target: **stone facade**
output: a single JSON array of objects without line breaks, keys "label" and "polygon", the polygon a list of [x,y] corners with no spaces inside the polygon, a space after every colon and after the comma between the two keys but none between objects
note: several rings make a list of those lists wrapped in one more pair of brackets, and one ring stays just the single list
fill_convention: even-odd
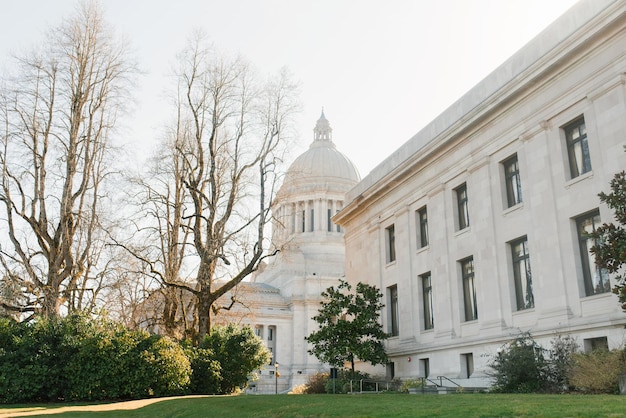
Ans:
[{"label": "stone facade", "polygon": [[613,174],[626,168],[626,6],[624,0],[585,0],[576,5],[375,168],[346,196],[346,206],[333,220],[345,228],[346,277],[349,282],[368,280],[386,294],[384,325],[393,336],[387,344],[391,361],[386,374],[401,378],[446,376],[465,386],[488,386],[486,362],[507,340],[527,330],[545,347],[557,333],[573,336],[587,350],[597,346],[622,347],[626,339],[626,318],[610,289],[614,282],[591,262],[587,249],[590,244],[581,231],[588,231],[601,222],[613,222],[612,212],[596,197],[600,191],[607,191]]}]

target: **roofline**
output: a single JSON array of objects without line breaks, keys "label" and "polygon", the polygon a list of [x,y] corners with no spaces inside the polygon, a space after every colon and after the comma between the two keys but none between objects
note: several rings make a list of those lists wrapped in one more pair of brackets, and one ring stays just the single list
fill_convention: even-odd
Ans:
[{"label": "roofline", "polygon": [[604,14],[615,14],[614,19],[626,12],[626,0],[582,0],[572,7],[438,116],[379,164],[354,187],[348,193],[346,197],[347,204],[341,212],[334,217],[333,221],[340,224],[365,200],[369,200],[400,181],[399,177],[409,169],[416,153],[428,146],[436,146],[486,116],[517,93],[525,89],[535,80],[544,74],[581,44],[603,29],[604,25],[598,26],[597,30],[588,31],[583,28],[596,20],[601,19]]}]

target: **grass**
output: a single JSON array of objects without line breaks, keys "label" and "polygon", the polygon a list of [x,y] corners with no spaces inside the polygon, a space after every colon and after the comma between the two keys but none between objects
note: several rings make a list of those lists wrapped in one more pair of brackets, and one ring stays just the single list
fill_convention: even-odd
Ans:
[{"label": "grass", "polygon": [[[550,395],[460,394],[438,395],[370,394],[364,395],[249,395],[166,400],[132,411],[86,412],[67,412],[54,415],[54,417],[172,417],[364,417],[586,417],[626,417],[626,396],[608,395]],[[0,417],[23,410],[29,406],[0,407]],[[51,409],[59,406],[46,406]]]}]

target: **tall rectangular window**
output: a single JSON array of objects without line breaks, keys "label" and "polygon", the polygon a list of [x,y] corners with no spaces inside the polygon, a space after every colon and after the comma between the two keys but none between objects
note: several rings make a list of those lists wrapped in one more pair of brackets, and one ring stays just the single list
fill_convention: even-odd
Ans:
[{"label": "tall rectangular window", "polygon": [[424,329],[428,330],[434,328],[433,300],[432,289],[431,272],[421,275],[420,277],[422,289],[423,313],[424,319]]},{"label": "tall rectangular window", "polygon": [[398,292],[397,285],[394,285],[388,288],[389,308],[389,329],[391,336],[399,336],[399,321],[398,298]]},{"label": "tall rectangular window", "polygon": [[477,300],[475,284],[473,256],[460,261],[462,276],[463,288],[465,321],[470,321],[478,319],[477,304]]},{"label": "tall rectangular window", "polygon": [[463,353],[465,354],[461,354],[462,368],[464,375],[463,377],[468,378],[470,378],[474,371],[474,366],[473,353]]},{"label": "tall rectangular window", "polygon": [[425,358],[420,360],[422,372],[424,377],[427,378],[430,376],[430,367],[429,358]]},{"label": "tall rectangular window", "polygon": [[395,228],[393,224],[385,229],[386,251],[386,263],[390,263],[396,260],[395,244]]},{"label": "tall rectangular window", "polygon": [[328,232],[332,232],[332,227],[333,227],[331,218],[332,216],[332,209],[327,209],[327,230]]},{"label": "tall rectangular window", "polygon": [[468,203],[467,188],[466,183],[464,183],[455,189],[456,195],[457,205],[458,231],[466,228],[470,226]]},{"label": "tall rectangular window", "polygon": [[514,276],[514,281],[517,305],[517,311],[521,310],[534,308],[534,300],[532,280],[528,248],[527,238],[523,237],[510,243]]},{"label": "tall rectangular window", "polygon": [[315,213],[313,208],[311,208],[310,211],[310,230],[312,233],[315,229]]},{"label": "tall rectangular window", "polygon": [[594,257],[590,250],[595,243],[594,238],[588,235],[595,232],[600,223],[600,215],[598,210],[587,214],[576,219],[577,230],[585,290],[587,296],[611,291],[608,272],[596,265]]},{"label": "tall rectangular window", "polygon": [[570,170],[571,178],[577,177],[587,172],[591,171],[591,163],[584,117],[581,117],[564,127],[564,130],[566,138]]},{"label": "tall rectangular window", "polygon": [[306,232],[306,212],[307,211],[303,210],[301,212],[301,232]]},{"label": "tall rectangular window", "polygon": [[517,153],[502,163],[504,169],[507,198],[507,203],[509,208],[514,206],[522,202],[522,195],[520,177]]},{"label": "tall rectangular window", "polygon": [[416,212],[417,223],[419,228],[418,241],[420,248],[423,248],[429,245],[428,224],[427,208],[428,207],[424,206]]},{"label": "tall rectangular window", "polygon": [[[342,232],[341,226],[337,224],[336,227],[336,232]],[[336,214],[340,213],[339,212],[339,210],[336,210]]]}]

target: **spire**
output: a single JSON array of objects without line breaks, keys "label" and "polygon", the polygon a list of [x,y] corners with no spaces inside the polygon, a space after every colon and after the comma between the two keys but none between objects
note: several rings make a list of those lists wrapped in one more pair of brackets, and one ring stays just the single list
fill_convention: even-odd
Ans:
[{"label": "spire", "polygon": [[328,121],[325,116],[323,106],[320,118],[318,120],[314,129],[314,141],[325,141],[332,142],[332,129]]}]

